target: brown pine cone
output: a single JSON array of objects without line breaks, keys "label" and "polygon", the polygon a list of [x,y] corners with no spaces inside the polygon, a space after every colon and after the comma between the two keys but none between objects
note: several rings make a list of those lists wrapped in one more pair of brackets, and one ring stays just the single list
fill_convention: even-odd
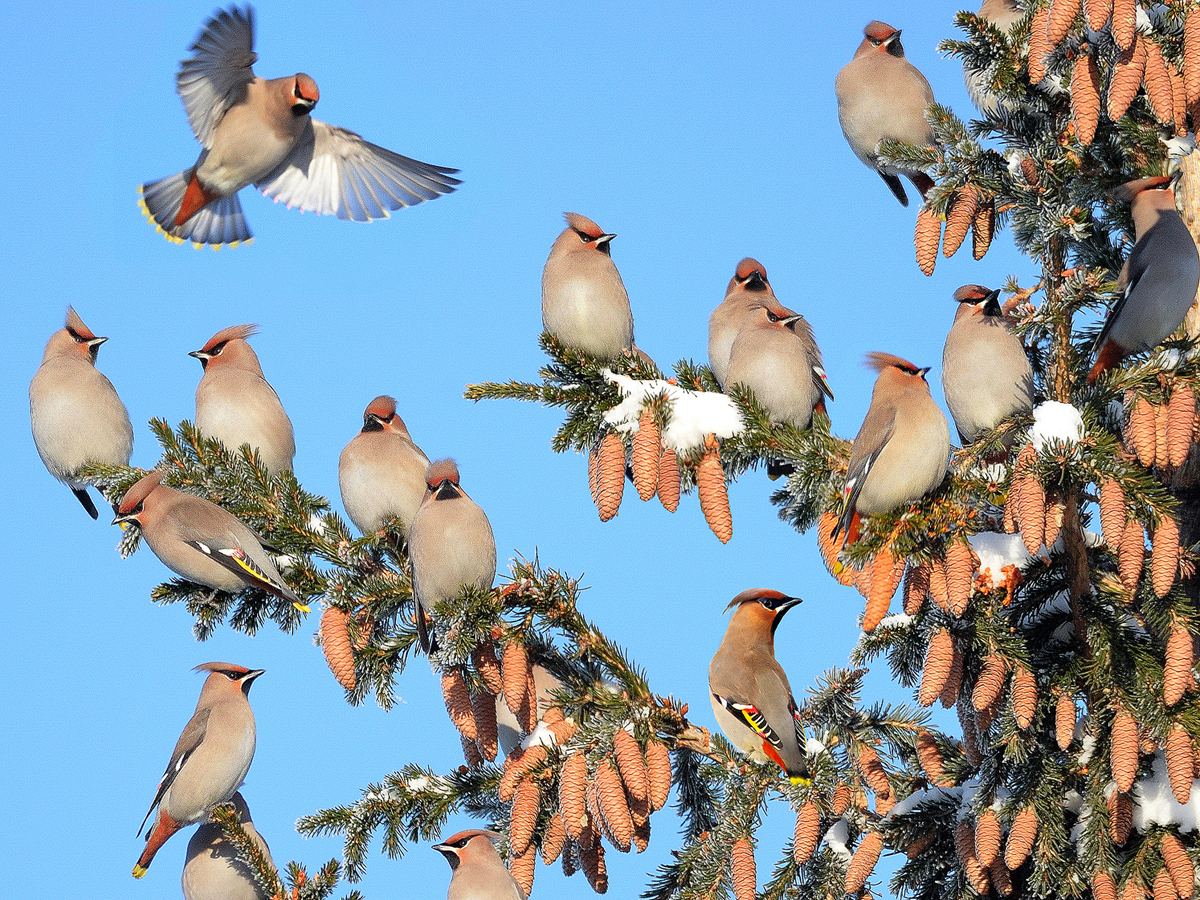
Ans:
[{"label": "brown pine cone", "polygon": [[1043,538],[1044,543],[1047,548],[1053,547],[1060,534],[1066,506],[1061,494],[1055,492],[1047,498],[1047,502]]},{"label": "brown pine cone", "polygon": [[561,812],[555,812],[549,820],[542,844],[542,859],[544,864],[549,865],[558,859],[566,844],[567,837],[563,823]]},{"label": "brown pine cone", "polygon": [[585,836],[586,840],[581,840],[579,844],[579,856],[580,866],[594,891],[599,894],[606,893],[608,886],[608,880],[604,849],[599,839],[599,835],[589,828]]},{"label": "brown pine cone", "polygon": [[1010,872],[1004,862],[1002,857],[997,857],[987,871],[995,891],[1002,897],[1010,897],[1014,890]]},{"label": "brown pine cone", "polygon": [[952,202],[947,216],[942,251],[946,258],[952,257],[961,246],[973,222],[981,200],[981,195],[977,188],[968,183],[962,187]]},{"label": "brown pine cone", "polygon": [[1135,591],[1142,571],[1145,551],[1143,526],[1135,519],[1130,519],[1125,528],[1118,551],[1118,564],[1120,579],[1126,591],[1132,595]]},{"label": "brown pine cone", "polygon": [[838,817],[842,816],[849,808],[852,800],[852,793],[849,785],[844,782],[838,782],[835,786],[831,802],[831,811],[833,816]]},{"label": "brown pine cone", "polygon": [[478,736],[468,688],[462,672],[458,667],[444,669],[441,676],[441,684],[445,705],[451,721],[462,735],[470,740],[475,740]]},{"label": "brown pine cone", "polygon": [[860,748],[857,763],[864,780],[874,794],[885,796],[891,794],[891,787],[877,751],[871,745],[863,744]]},{"label": "brown pine cone", "polygon": [[1115,123],[1122,117],[1138,93],[1144,76],[1146,60],[1146,51],[1144,42],[1139,36],[1135,36],[1128,47],[1119,53],[1110,82],[1107,97],[1107,111],[1109,120]]},{"label": "brown pine cone", "polygon": [[956,643],[954,649],[954,654],[949,675],[948,675],[940,696],[941,705],[946,709],[951,708],[957,702],[961,688],[964,664],[964,658]]},{"label": "brown pine cone", "polygon": [[[1121,900],[1146,900],[1146,895],[1145,886],[1138,875],[1135,873],[1129,876],[1121,892]],[[1122,1],[1120,0],[1114,0],[1114,4]]]},{"label": "brown pine cone", "polygon": [[504,770],[498,788],[498,796],[501,801],[507,802],[513,799],[518,783],[529,773],[547,760],[547,748],[542,745],[535,745],[526,750],[517,749],[506,758]]},{"label": "brown pine cone", "polygon": [[657,490],[660,502],[666,510],[673,513],[678,507],[681,491],[681,479],[678,459],[676,453],[673,449],[663,448],[658,464],[657,483]]},{"label": "brown pine cone", "polygon": [[1080,10],[1080,0],[1053,0],[1050,6],[1046,27],[1047,33],[1047,40],[1050,50],[1056,49],[1070,30]]},{"label": "brown pine cone", "polygon": [[485,761],[478,745],[477,741],[471,740],[460,734],[460,740],[467,766],[473,768],[483,765]]},{"label": "brown pine cone", "polygon": [[320,622],[321,645],[327,664],[337,680],[347,691],[352,691],[357,684],[351,645],[347,627],[348,616],[343,610],[330,605],[324,610]]},{"label": "brown pine cone", "polygon": [[521,856],[529,849],[540,812],[540,792],[537,782],[529,777],[520,781],[517,787],[511,807],[510,822],[510,852]]},{"label": "brown pine cone", "polygon": [[510,712],[519,717],[524,704],[530,678],[531,667],[526,649],[519,639],[512,637],[505,643],[502,653],[502,679],[505,702]]},{"label": "brown pine cone", "polygon": [[644,820],[640,821],[635,820],[635,826],[633,838],[634,847],[637,853],[642,853],[648,848],[650,840],[651,830],[651,823],[648,815]]},{"label": "brown pine cone", "polygon": [[904,612],[908,615],[912,616],[918,613],[930,588],[931,565],[926,563],[909,566],[905,575],[903,583]]},{"label": "brown pine cone", "polygon": [[1117,707],[1111,729],[1111,749],[1110,756],[1111,772],[1119,790],[1123,793],[1128,793],[1132,786],[1136,776],[1139,758],[1138,725],[1136,721],[1123,707]]},{"label": "brown pine cone", "polygon": [[922,208],[917,215],[914,238],[914,243],[916,251],[916,260],[921,271],[928,276],[932,274],[935,266],[939,243],[941,239],[942,223],[938,215],[926,208]]},{"label": "brown pine cone", "polygon": [[647,741],[645,753],[649,800],[653,811],[664,807],[668,799],[672,781],[672,769],[669,751],[666,745],[654,739]]},{"label": "brown pine cone", "polygon": [[965,613],[971,597],[973,580],[977,565],[975,556],[968,542],[962,538],[949,541],[945,557],[947,594],[948,604],[953,615],[960,617]]},{"label": "brown pine cone", "polygon": [[851,585],[853,577],[853,570],[849,567],[842,564],[838,558],[842,543],[833,537],[833,529],[837,524],[839,518],[837,514],[831,511],[825,511],[818,520],[817,531],[818,548],[828,571],[841,584],[845,586]]},{"label": "brown pine cone", "polygon": [[854,894],[860,891],[878,862],[883,846],[883,836],[878,830],[872,829],[865,833],[854,853],[849,864],[845,880],[845,893]]},{"label": "brown pine cone", "polygon": [[503,691],[503,682],[500,664],[496,657],[495,646],[491,641],[485,641],[472,650],[472,663],[489,691],[494,695],[500,695]]},{"label": "brown pine cone", "polygon": [[980,746],[980,738],[974,710],[969,698],[964,694],[959,697],[956,708],[962,731],[962,745],[964,753],[971,765],[978,767],[982,761]]},{"label": "brown pine cone", "polygon": [[929,731],[923,728],[918,733],[916,741],[916,750],[919,762],[930,783],[940,786],[944,785],[943,757],[935,739]]},{"label": "brown pine cone", "polygon": [[1183,900],[1189,900],[1195,894],[1195,868],[1182,842],[1174,832],[1163,832],[1160,848],[1165,867],[1173,883],[1177,896]]},{"label": "brown pine cone", "polygon": [[1046,499],[1043,487],[1031,473],[1022,478],[1019,490],[1019,503],[1016,513],[1017,524],[1026,548],[1031,555],[1037,555],[1044,541],[1044,529],[1046,514]]},{"label": "brown pine cone", "polygon": [[621,437],[616,432],[608,431],[601,441],[598,456],[596,479],[596,489],[593,496],[602,521],[608,521],[617,515],[622,497],[625,478],[625,449]]},{"label": "brown pine cone", "polygon": [[797,815],[793,844],[793,857],[797,865],[803,865],[809,861],[814,853],[820,837],[820,811],[812,801],[807,801],[801,807]]},{"label": "brown pine cone", "polygon": [[1164,748],[1164,753],[1168,775],[1173,794],[1180,804],[1185,804],[1189,801],[1193,784],[1193,773],[1194,765],[1192,741],[1187,731],[1180,725],[1176,724],[1170,729]]},{"label": "brown pine cone", "polygon": [[1092,876],[1091,884],[1094,900],[1117,900],[1117,894],[1115,882],[1110,874],[1105,871],[1098,871]]},{"label": "brown pine cone", "polygon": [[1158,871],[1153,882],[1152,891],[1153,900],[1178,900],[1174,885],[1169,873],[1165,867]]},{"label": "brown pine cone", "polygon": [[510,853],[508,864],[509,871],[513,879],[519,885],[527,897],[531,892],[535,874],[537,851],[536,845],[529,845],[522,854]]},{"label": "brown pine cone", "polygon": [[1187,11],[1183,34],[1183,71],[1186,99],[1189,108],[1194,107],[1200,99],[1200,11],[1194,6],[1190,6]]},{"label": "brown pine cone", "polygon": [[477,691],[470,694],[471,705],[476,731],[476,739],[483,758],[489,761],[495,761],[498,753],[498,735],[496,713],[496,700],[494,696],[484,691]]},{"label": "brown pine cone", "polygon": [[719,455],[718,444],[714,436],[709,434],[705,441],[705,450],[697,468],[696,479],[701,509],[710,528],[722,543],[728,543],[732,536],[732,519],[728,497],[727,486]]},{"label": "brown pine cone", "polygon": [[1037,692],[1036,679],[1030,670],[1022,664],[1017,664],[1013,673],[1012,701],[1015,718],[1019,728],[1028,729],[1032,723],[1036,713],[1037,701]]},{"label": "brown pine cone", "polygon": [[1155,116],[1163,125],[1172,125],[1174,120],[1174,106],[1172,85],[1166,61],[1158,44],[1151,40],[1143,38],[1146,50],[1146,66],[1143,79],[1149,101]]},{"label": "brown pine cone", "polygon": [[1186,462],[1191,447],[1195,421],[1196,399],[1194,392],[1185,384],[1177,384],[1168,402],[1166,432],[1167,458],[1169,466],[1177,468]]},{"label": "brown pine cone", "polygon": [[1113,0],[1111,20],[1111,33],[1118,47],[1124,49],[1130,47],[1136,33],[1136,15],[1137,5],[1136,0]]},{"label": "brown pine cone", "polygon": [[1133,401],[1126,430],[1126,445],[1134,451],[1139,461],[1146,467],[1153,467],[1156,455],[1156,410],[1147,398],[1135,395],[1131,398],[1127,395],[1126,405],[1129,406],[1130,398]]},{"label": "brown pine cone", "polygon": [[1038,165],[1031,156],[1026,155],[1021,157],[1020,166],[1022,175],[1027,185],[1032,187],[1038,185],[1039,181]]},{"label": "brown pine cone", "polygon": [[1120,539],[1123,534],[1126,520],[1125,501],[1124,491],[1117,480],[1110,479],[1103,482],[1100,487],[1100,518],[1103,536],[1106,544],[1114,550],[1119,546]]},{"label": "brown pine cone", "polygon": [[1102,32],[1110,17],[1112,8],[1112,0],[1084,0],[1085,16],[1089,27],[1092,31]]},{"label": "brown pine cone", "polygon": [[1082,146],[1088,146],[1094,138],[1099,119],[1100,103],[1100,73],[1094,55],[1081,51],[1075,61],[1070,84],[1073,120],[1075,124],[1077,138]]},{"label": "brown pine cone", "polygon": [[1168,62],[1166,66],[1172,89],[1173,115],[1176,136],[1182,137],[1187,134],[1186,120],[1187,106],[1184,80],[1182,74],[1172,63]]},{"label": "brown pine cone", "polygon": [[972,224],[973,258],[978,261],[984,257],[990,245],[995,230],[995,205],[994,196],[981,200],[976,210]]},{"label": "brown pine cone", "polygon": [[990,869],[999,857],[1002,835],[1002,831],[1000,821],[993,809],[988,808],[977,818],[975,828],[975,851],[980,864]]},{"label": "brown pine cone", "polygon": [[1167,432],[1167,420],[1168,408],[1166,404],[1154,405],[1155,419],[1155,465],[1160,468],[1166,468],[1168,464],[1168,457],[1166,436]]},{"label": "brown pine cone", "polygon": [[1056,741],[1061,750],[1066,751],[1072,742],[1077,719],[1076,708],[1072,695],[1065,691],[1060,691],[1057,698],[1055,719],[1056,735]]},{"label": "brown pine cone", "polygon": [[661,455],[660,433],[651,408],[647,407],[642,410],[639,420],[639,430],[632,436],[630,457],[634,485],[641,500],[648,501],[657,492],[658,466]]},{"label": "brown pine cone", "polygon": [[895,592],[903,575],[904,559],[893,554],[889,547],[883,547],[870,562],[867,603],[862,626],[864,632],[873,631],[887,614],[891,599]]},{"label": "brown pine cone", "polygon": [[947,613],[951,613],[947,563],[944,557],[935,555],[930,562],[930,586],[929,590],[930,596],[938,607]]},{"label": "brown pine cone", "polygon": [[634,828],[626,795],[620,778],[611,760],[606,758],[598,766],[595,778],[598,805],[608,832],[615,846],[622,852],[630,852]]},{"label": "brown pine cone", "polygon": [[756,868],[753,847],[749,840],[745,838],[737,838],[731,847],[730,860],[731,884],[735,900],[754,900],[756,893]]},{"label": "brown pine cone", "polygon": [[1005,865],[1010,871],[1014,871],[1021,866],[1028,857],[1036,839],[1038,828],[1038,820],[1036,810],[1032,804],[1019,810],[1011,823],[1004,854]]},{"label": "brown pine cone", "polygon": [[1046,57],[1052,48],[1047,37],[1047,26],[1051,7],[1047,5],[1041,7],[1035,12],[1031,22],[1028,49],[1028,71],[1031,84],[1038,85],[1046,76]]},{"label": "brown pine cone", "polygon": [[1168,594],[1174,584],[1179,568],[1181,550],[1179,529],[1177,521],[1168,514],[1162,517],[1158,527],[1154,532],[1152,542],[1152,553],[1150,570],[1152,587],[1157,597],[1162,598]]},{"label": "brown pine cone", "polygon": [[990,887],[990,880],[986,870],[981,865],[975,853],[974,842],[974,828],[967,820],[959,821],[955,835],[956,850],[964,873],[970,883],[977,893],[986,895]]},{"label": "brown pine cone", "polygon": [[991,707],[999,697],[1006,679],[1008,667],[1004,659],[997,654],[993,652],[986,657],[976,682],[972,697],[972,705],[976,711],[982,711]]},{"label": "brown pine cone", "polygon": [[613,745],[614,749],[613,755],[622,781],[630,799],[643,802],[647,801],[649,796],[648,774],[643,753],[636,739],[624,729],[618,729],[614,735]]},{"label": "brown pine cone", "polygon": [[586,807],[585,793],[588,780],[588,771],[586,758],[582,751],[578,751],[568,756],[561,769],[559,785],[559,797],[564,827],[568,836],[573,840],[580,841],[584,830],[589,822]]},{"label": "brown pine cone", "polygon": [[1108,814],[1110,835],[1114,843],[1119,846],[1124,845],[1127,841],[1132,830],[1133,808],[1132,800],[1129,795],[1114,790],[1108,797],[1106,803]]},{"label": "brown pine cone", "polygon": [[919,703],[926,707],[931,706],[940,696],[950,673],[954,656],[954,639],[948,630],[941,628],[933,633],[928,647],[919,690]]},{"label": "brown pine cone", "polygon": [[1166,646],[1163,678],[1164,692],[1164,701],[1169,707],[1177,704],[1194,684],[1193,670],[1194,656],[1194,641],[1188,629],[1183,624],[1176,624],[1172,630]]}]

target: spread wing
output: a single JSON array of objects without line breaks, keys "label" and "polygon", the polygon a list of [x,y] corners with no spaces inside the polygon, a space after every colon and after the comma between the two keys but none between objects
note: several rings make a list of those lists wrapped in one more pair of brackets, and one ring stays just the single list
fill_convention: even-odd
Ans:
[{"label": "spread wing", "polygon": [[213,131],[229,107],[245,96],[246,87],[255,77],[251,67],[258,58],[253,50],[254,26],[252,7],[240,9],[235,6],[219,12],[209,20],[191,48],[194,55],[182,61],[176,75],[176,86],[196,138],[205,148],[210,148]]},{"label": "spread wing", "polygon": [[177,743],[151,805],[137,832],[139,836],[148,819],[176,778],[178,774],[197,747],[203,742],[206,732],[210,709],[206,708],[196,712],[186,726]]},{"label": "spread wing", "polygon": [[276,201],[307,211],[358,221],[389,217],[389,211],[417,204],[452,191],[460,181],[451,176],[459,170],[435,166],[405,157],[366,141],[354,132],[311,119],[309,126],[288,157],[255,186]]}]

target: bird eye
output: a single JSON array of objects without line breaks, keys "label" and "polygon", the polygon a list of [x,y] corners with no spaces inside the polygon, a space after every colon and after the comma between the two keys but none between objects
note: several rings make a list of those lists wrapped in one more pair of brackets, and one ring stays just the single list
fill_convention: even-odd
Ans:
[{"label": "bird eye", "polygon": [[233,671],[225,671],[221,674],[224,674],[231,681],[237,681],[241,676],[241,674]]},{"label": "bird eye", "polygon": [[879,39],[875,38],[867,38],[873,46],[880,46],[883,42]]},{"label": "bird eye", "polygon": [[579,233],[580,241],[586,244],[591,243],[593,240],[592,236],[584,233]]},{"label": "bird eye", "polygon": [[767,310],[767,317],[770,322],[775,323],[780,321],[780,317],[773,313]]}]

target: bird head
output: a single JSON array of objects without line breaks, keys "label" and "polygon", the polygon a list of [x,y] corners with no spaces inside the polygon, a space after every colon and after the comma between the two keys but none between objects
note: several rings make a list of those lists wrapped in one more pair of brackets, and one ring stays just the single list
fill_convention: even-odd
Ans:
[{"label": "bird head", "polygon": [[738,265],[730,285],[730,290],[737,286],[746,291],[757,292],[769,292],[771,289],[764,266],[753,258],[743,258]]},{"label": "bird head", "polygon": [[396,402],[393,397],[382,395],[373,399],[364,412],[362,432],[374,432],[385,431],[409,437],[409,433],[403,421],[396,413]]},{"label": "bird head", "polygon": [[446,458],[431,463],[426,472],[427,493],[424,502],[431,500],[438,501],[456,499],[463,496],[459,483],[459,473],[454,459]]},{"label": "bird head", "polygon": [[146,511],[146,503],[153,493],[160,485],[166,473],[161,470],[155,470],[144,476],[127,490],[121,499],[116,509],[116,515],[110,524],[121,526],[123,530],[128,527],[142,527],[142,517]]},{"label": "bird head", "polygon": [[955,291],[953,297],[960,305],[956,313],[956,319],[961,316],[973,314],[977,314],[987,317],[1002,317],[1003,312],[998,301],[1000,289],[991,290],[981,285],[969,284],[961,287]]},{"label": "bird head", "polygon": [[787,611],[803,602],[801,598],[790,597],[778,591],[767,589],[756,588],[743,591],[733,598],[727,606],[725,610],[734,609],[734,618],[758,624],[768,629],[772,636]]},{"label": "bird head", "polygon": [[918,367],[900,357],[881,352],[872,352],[867,354],[866,365],[879,373],[880,380],[886,379],[899,383],[909,383],[918,382],[927,393],[929,390],[926,377],[931,367]]},{"label": "bird head", "polygon": [[482,855],[496,855],[493,841],[501,839],[501,835],[493,831],[478,829],[472,829],[459,832],[431,848],[442,854],[446,859],[452,870],[456,870],[461,863]]},{"label": "bird head", "polygon": [[894,57],[903,58],[904,53],[900,39],[902,31],[878,20],[869,23],[864,29],[864,38],[863,47],[868,47],[877,52],[885,53]]},{"label": "bird head", "polygon": [[564,217],[568,224],[568,228],[563,235],[574,233],[578,245],[571,244],[573,249],[584,249],[595,250],[611,256],[611,249],[609,244],[616,234],[606,233],[592,220],[576,213],[565,213]]},{"label": "bird head", "polygon": [[246,324],[226,328],[213,335],[201,349],[189,352],[188,355],[198,359],[206,371],[209,365],[231,365],[243,368],[251,368],[261,370],[256,355],[246,340],[258,332],[257,324]]},{"label": "bird head", "polygon": [[97,357],[99,346],[106,341],[108,337],[98,337],[86,326],[72,307],[68,305],[65,323],[65,332],[68,339],[62,343],[68,351],[84,357],[94,365]]},{"label": "bird head", "polygon": [[265,670],[253,670],[237,664],[222,662],[207,662],[194,667],[194,671],[206,671],[211,673],[205,683],[204,692],[217,691],[226,691],[235,686],[243,695],[247,695],[253,681],[265,672]]},{"label": "bird head", "polygon": [[319,91],[315,82],[311,77],[303,73],[299,73],[295,76],[291,91],[290,110],[293,116],[297,117],[307,115],[312,111],[319,99]]}]

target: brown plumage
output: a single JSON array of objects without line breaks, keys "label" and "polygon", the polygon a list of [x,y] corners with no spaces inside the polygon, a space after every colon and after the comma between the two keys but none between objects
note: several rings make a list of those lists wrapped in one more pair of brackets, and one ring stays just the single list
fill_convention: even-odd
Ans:
[{"label": "brown plumage", "polygon": [[979,190],[969,183],[964,185],[956,195],[948,212],[942,246],[943,255],[947,258],[952,257],[961,246],[973,222],[980,203],[981,197]]},{"label": "brown plumage", "polygon": [[1188,900],[1195,894],[1195,868],[1182,842],[1173,831],[1165,831],[1162,836],[1160,847],[1165,866],[1170,875],[1177,895],[1184,900]]},{"label": "brown plumage", "polygon": [[585,755],[579,750],[568,756],[561,769],[559,784],[559,801],[566,833],[572,840],[579,841],[588,822],[585,798],[585,793],[588,780],[588,769]]},{"label": "brown plumage", "polygon": [[675,450],[664,447],[658,461],[657,484],[658,496],[663,507],[669,512],[674,512],[678,507],[681,490],[681,479],[678,460]]},{"label": "brown plumage", "polygon": [[648,501],[657,492],[658,466],[661,455],[660,433],[651,408],[645,407],[639,418],[639,430],[633,434],[630,457],[634,485],[641,500]]},{"label": "brown plumage", "polygon": [[920,269],[925,275],[931,275],[935,267],[938,249],[942,232],[942,222],[937,213],[923,207],[918,213],[915,226],[914,241],[917,262]]},{"label": "brown plumage", "polygon": [[985,255],[991,243],[995,226],[995,200],[993,196],[981,200],[976,209],[972,224],[973,258],[980,261]]},{"label": "brown plumage", "polygon": [[1124,49],[1130,46],[1136,33],[1136,18],[1137,4],[1136,0],[1113,0],[1111,18],[1111,32],[1118,47]]},{"label": "brown plumage", "polygon": [[1061,750],[1066,751],[1072,742],[1077,719],[1076,707],[1073,696],[1068,691],[1060,691],[1056,702],[1055,717],[1056,742]]},{"label": "brown plumage", "polygon": [[625,478],[625,449],[621,437],[615,432],[609,431],[601,441],[598,457],[594,498],[601,520],[608,521],[617,515],[622,497]]},{"label": "brown plumage", "polygon": [[1138,734],[1139,730],[1136,720],[1122,707],[1117,707],[1111,728],[1111,741],[1110,762],[1113,779],[1121,792],[1126,793],[1131,789],[1137,772],[1139,751]]},{"label": "brown plumage", "polygon": [[1193,785],[1194,751],[1191,739],[1187,731],[1177,723],[1169,731],[1164,748],[1164,754],[1169,780],[1175,797],[1181,805],[1188,803]]},{"label": "brown plumage", "polygon": [[1168,594],[1175,581],[1178,571],[1181,552],[1179,526],[1175,519],[1169,514],[1165,514],[1154,532],[1152,540],[1151,575],[1151,584],[1157,597],[1162,598]]},{"label": "brown plumage", "polygon": [[1037,702],[1037,689],[1035,677],[1031,671],[1019,662],[1015,667],[1013,672],[1012,701],[1015,718],[1019,728],[1026,729],[1032,724],[1036,712]]},{"label": "brown plumage", "polygon": [[805,801],[801,806],[797,816],[793,839],[793,857],[797,865],[804,865],[813,855],[820,837],[820,812],[816,804],[810,801]]},{"label": "brown plumage", "polygon": [[953,638],[947,629],[941,628],[932,635],[927,652],[918,696],[920,705],[927,707],[932,705],[940,696],[950,672],[954,654]]},{"label": "brown plumage", "polygon": [[883,847],[883,837],[880,831],[876,829],[871,829],[865,833],[859,845],[854,852],[847,870],[845,882],[845,894],[855,894],[862,889],[878,861]]},{"label": "brown plumage", "polygon": [[1132,518],[1127,522],[1118,551],[1119,576],[1125,590],[1132,595],[1136,590],[1143,566],[1145,550],[1143,525],[1137,520]]},{"label": "brown plumage", "polygon": [[1069,32],[1080,10],[1081,4],[1080,0],[1053,0],[1050,6],[1046,26],[1046,38],[1050,50],[1056,49]]},{"label": "brown plumage", "polygon": [[1143,79],[1149,101],[1156,118],[1164,125],[1171,125],[1174,120],[1174,111],[1173,90],[1167,64],[1158,44],[1151,40],[1145,39],[1146,61]]},{"label": "brown plumage", "polygon": [[1076,58],[1070,83],[1072,115],[1076,130],[1076,135],[1081,145],[1088,146],[1094,138],[1099,119],[1100,105],[1100,73],[1095,57],[1081,48],[1080,55]]},{"label": "brown plumage", "polygon": [[649,740],[646,746],[645,755],[648,781],[649,797],[652,810],[657,810],[663,808],[668,800],[672,779],[672,769],[669,751],[666,745],[656,740]]},{"label": "brown plumage", "polygon": [[992,706],[998,698],[1004,685],[1008,669],[1007,664],[1003,658],[993,652],[986,657],[976,682],[972,697],[972,704],[975,710],[982,711]]},{"label": "brown plumage", "polygon": [[347,625],[348,616],[344,611],[336,607],[331,606],[326,608],[321,617],[320,628],[322,650],[329,668],[339,683],[348,691],[353,690],[356,684],[356,680],[353,656]]},{"label": "brown plumage", "polygon": [[1194,683],[1193,668],[1194,658],[1194,645],[1192,635],[1184,624],[1176,624],[1171,632],[1166,645],[1163,678],[1164,701],[1169,707],[1177,704],[1188,690],[1192,688]]},{"label": "brown plumage", "polygon": [[1032,804],[1022,808],[1014,817],[1011,823],[1005,849],[1004,860],[1007,868],[1014,871],[1027,859],[1036,839],[1038,827],[1038,819],[1036,809]]},{"label": "brown plumage", "polygon": [[705,438],[705,451],[697,466],[696,479],[701,509],[710,528],[722,543],[728,543],[732,536],[732,518],[730,509],[726,482],[719,454],[718,444],[713,434]]},{"label": "brown plumage", "polygon": [[1126,520],[1125,503],[1125,495],[1120,483],[1112,478],[1103,482],[1100,486],[1100,495],[1099,499],[1101,527],[1105,542],[1110,548],[1115,549],[1119,546],[1120,539],[1123,534]]},{"label": "brown plumage", "polygon": [[1145,70],[1146,60],[1146,51],[1144,41],[1136,35],[1128,48],[1121,50],[1113,68],[1107,95],[1107,113],[1110,121],[1117,122],[1125,113],[1140,89]]},{"label": "brown plumage", "polygon": [[1035,12],[1031,22],[1028,49],[1028,73],[1031,84],[1038,85],[1046,77],[1046,57],[1051,49],[1047,34],[1047,25],[1051,7],[1047,4],[1041,7]]},{"label": "brown plumage", "polygon": [[988,808],[977,817],[975,828],[975,845],[976,855],[981,865],[990,869],[999,857],[1002,834],[1000,822],[993,808]]},{"label": "brown plumage", "polygon": [[1182,383],[1177,383],[1168,402],[1166,431],[1167,463],[1173,467],[1182,466],[1186,460],[1191,448],[1195,422],[1196,398],[1190,387]]}]

